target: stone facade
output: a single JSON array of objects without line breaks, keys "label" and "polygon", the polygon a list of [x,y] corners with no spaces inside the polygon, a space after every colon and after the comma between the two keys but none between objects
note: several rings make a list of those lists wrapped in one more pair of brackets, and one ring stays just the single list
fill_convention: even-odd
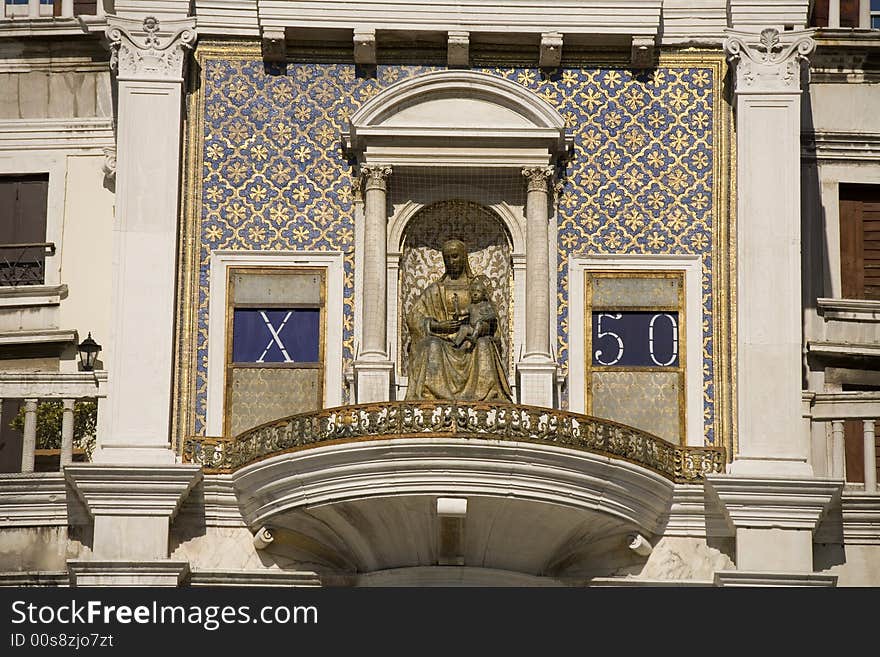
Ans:
[{"label": "stone facade", "polygon": [[[809,2],[683,1],[536,2],[523,14],[500,2],[461,1],[456,14],[405,1],[390,15],[381,3],[133,2],[118,1],[109,15],[45,18],[15,12],[0,18],[0,151],[0,183],[47,175],[45,275],[41,286],[0,286],[0,398],[25,400],[21,468],[0,476],[0,582],[12,585],[224,585],[829,586],[880,586],[880,499],[876,483],[878,300],[845,298],[841,194],[880,186],[880,124],[864,110],[876,93],[876,29],[814,26]],[[515,394],[512,405],[406,404],[408,337],[400,319],[419,287],[439,274],[439,241],[472,238],[476,263],[499,278],[504,364]],[[318,373],[323,409],[228,436],[235,331],[232,275],[239,271],[321,271]],[[600,324],[622,309],[594,303],[588,277],[597,271],[611,278],[650,274],[679,285],[676,300],[660,303],[661,291],[625,311],[652,313],[649,351],[653,360],[657,316],[670,321],[679,368],[673,394],[631,382],[623,365],[590,380],[596,340],[617,335]],[[617,376],[619,403],[657,409],[680,429],[669,441],[617,423],[621,417],[587,418],[594,390]],[[45,400],[64,401],[62,472],[45,472],[37,408]],[[72,462],[73,399],[98,399],[96,444],[88,462]],[[103,345],[96,371],[80,371],[75,346],[90,331]],[[280,329],[267,320],[269,347],[281,344]]]}]

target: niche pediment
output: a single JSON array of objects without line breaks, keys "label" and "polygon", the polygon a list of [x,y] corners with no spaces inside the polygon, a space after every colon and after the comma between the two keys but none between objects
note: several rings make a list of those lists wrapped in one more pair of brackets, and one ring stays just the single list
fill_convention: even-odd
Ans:
[{"label": "niche pediment", "polygon": [[553,106],[521,85],[493,75],[468,71],[441,71],[414,77],[393,85],[369,101],[351,117],[349,131],[343,135],[343,143],[358,160],[407,165],[520,166],[549,164],[570,147],[571,139],[565,135],[565,122]]}]

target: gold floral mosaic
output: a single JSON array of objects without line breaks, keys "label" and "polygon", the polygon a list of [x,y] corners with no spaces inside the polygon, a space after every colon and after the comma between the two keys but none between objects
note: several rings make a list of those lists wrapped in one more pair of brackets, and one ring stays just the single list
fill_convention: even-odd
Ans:
[{"label": "gold floral mosaic", "polygon": [[[351,62],[291,63],[276,69],[265,66],[256,47],[245,50],[206,46],[197,51],[199,67],[188,109],[193,122],[188,148],[187,220],[183,260],[178,425],[178,434],[204,433],[207,385],[208,262],[211,253],[217,249],[341,251],[345,253],[343,355],[346,369],[354,356],[354,244],[352,166],[341,151],[340,136],[353,112],[384,88],[400,80],[437,69],[429,66],[379,65],[372,75],[363,75]],[[555,353],[565,372],[568,367],[568,255],[605,253],[700,254],[703,258],[704,429],[707,443],[715,443],[717,369],[713,357],[719,318],[714,313],[722,272],[728,266],[718,257],[726,202],[722,197],[721,149],[725,148],[719,115],[723,62],[719,56],[673,58],[646,73],[615,67],[572,67],[545,74],[531,67],[475,68],[519,83],[557,108],[574,138],[574,154],[558,178],[555,200],[558,246],[558,329]]]}]

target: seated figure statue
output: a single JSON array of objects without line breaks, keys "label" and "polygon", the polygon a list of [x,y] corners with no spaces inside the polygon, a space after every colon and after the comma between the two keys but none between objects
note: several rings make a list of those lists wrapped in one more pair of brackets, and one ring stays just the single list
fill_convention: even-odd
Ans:
[{"label": "seated figure statue", "polygon": [[[500,353],[497,314],[489,299],[492,284],[486,276],[474,276],[470,268],[465,244],[457,239],[443,243],[442,250],[445,272],[440,279],[430,284],[420,295],[406,319],[410,335],[408,400],[489,401],[511,401],[511,394]],[[469,299],[470,303],[462,311],[462,305]]]}]

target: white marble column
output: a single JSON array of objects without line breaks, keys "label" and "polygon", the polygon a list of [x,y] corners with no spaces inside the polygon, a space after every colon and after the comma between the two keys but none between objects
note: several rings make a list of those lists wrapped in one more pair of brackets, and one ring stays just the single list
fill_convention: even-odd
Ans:
[{"label": "white marble column", "polygon": [[23,432],[23,442],[21,468],[22,473],[34,472],[35,464],[36,434],[37,432],[37,414],[38,400],[30,398],[25,400],[24,410],[25,409]]},{"label": "white marble column", "polygon": [[393,170],[388,165],[365,165],[360,168],[364,183],[364,245],[362,311],[362,343],[358,359],[354,364],[357,395],[357,403],[365,403],[387,401],[391,398],[393,367],[387,352],[387,277],[386,267],[387,245],[387,180]]},{"label": "white marble column", "polygon": [[557,369],[550,353],[551,298],[550,290],[549,243],[549,187],[554,168],[548,166],[523,168],[522,173],[527,181],[526,222],[527,229],[526,258],[526,302],[525,353],[517,365],[519,403],[553,408],[555,379]]},{"label": "white marble column", "polygon": [[175,458],[169,442],[176,257],[183,73],[185,60],[196,39],[195,19],[160,21],[150,17],[140,21],[108,16],[107,38],[112,49],[111,66],[115,68],[118,87],[116,214],[114,227],[111,332],[106,349],[109,384],[107,403],[101,416],[95,462],[136,463],[173,463]]},{"label": "white marble column", "polygon": [[727,475],[709,475],[705,485],[707,497],[715,496],[735,539],[737,571],[715,573],[718,585],[729,586],[744,584],[833,585],[836,580],[813,573],[813,534],[841,491],[842,481],[814,479],[809,457],[810,435],[804,423],[802,403],[800,129],[801,63],[814,48],[811,31],[783,32],[770,28],[751,33],[730,30],[724,47],[735,66],[737,157],[737,351],[738,451]]},{"label": "white marble column", "polygon": [[724,47],[735,67],[737,160],[737,330],[738,454],[730,472],[752,476],[812,476],[809,460],[809,436],[804,432],[801,417],[802,368],[800,214],[800,134],[801,64],[815,47],[811,31],[782,32],[769,28],[757,33],[730,31]]},{"label": "white marble column", "polygon": [[60,466],[63,467],[73,462],[73,448],[75,424],[75,399],[63,399],[61,439]]}]

